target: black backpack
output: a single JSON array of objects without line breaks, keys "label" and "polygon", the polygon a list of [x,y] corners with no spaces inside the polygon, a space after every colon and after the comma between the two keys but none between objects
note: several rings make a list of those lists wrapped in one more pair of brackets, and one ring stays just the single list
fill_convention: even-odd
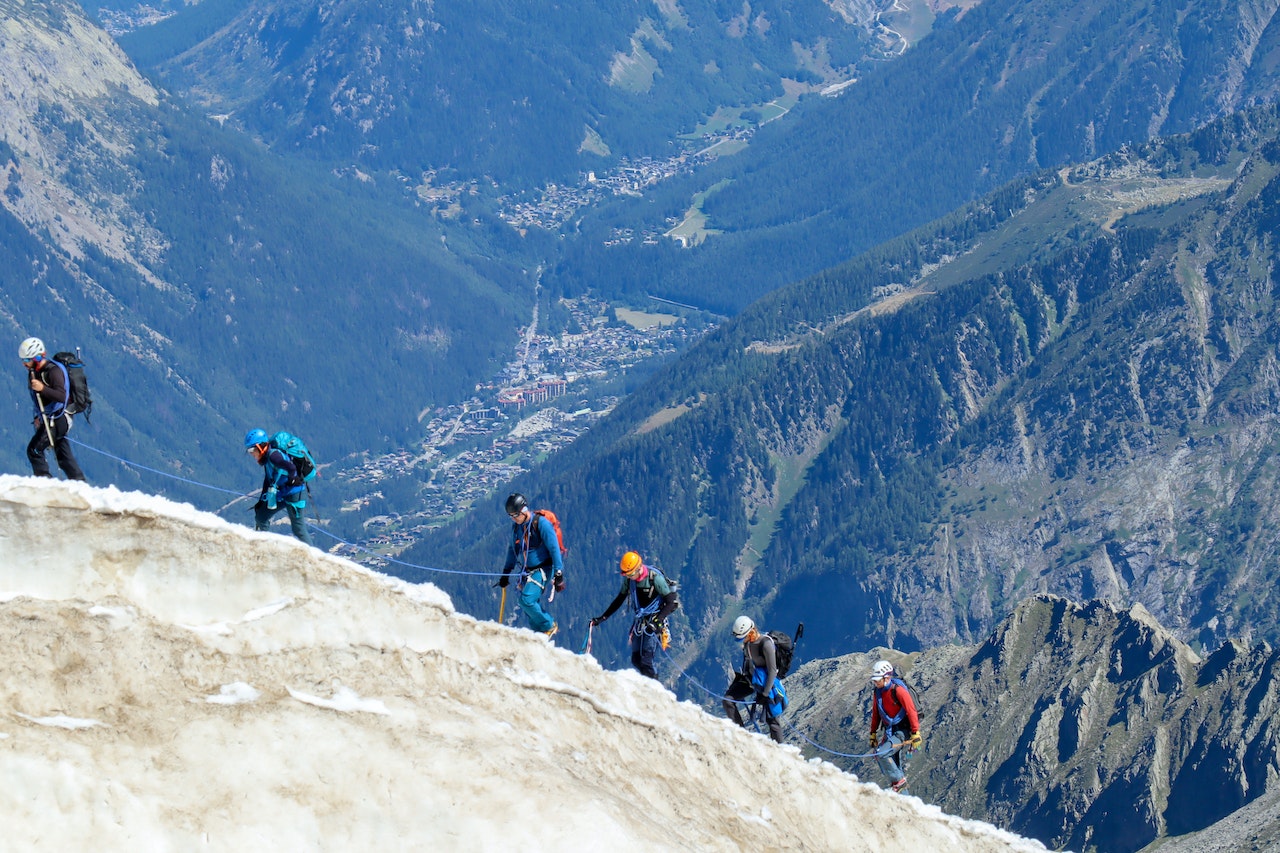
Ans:
[{"label": "black backpack", "polygon": [[784,632],[775,630],[767,632],[767,636],[773,639],[776,648],[775,659],[777,667],[777,677],[781,678],[787,675],[791,666],[794,649],[794,642],[790,636]]},{"label": "black backpack", "polygon": [[68,399],[65,409],[67,414],[72,415],[83,413],[88,422],[93,404],[83,363],[78,354],[64,351],[53,354],[53,359],[63,365],[67,372],[69,388]]}]

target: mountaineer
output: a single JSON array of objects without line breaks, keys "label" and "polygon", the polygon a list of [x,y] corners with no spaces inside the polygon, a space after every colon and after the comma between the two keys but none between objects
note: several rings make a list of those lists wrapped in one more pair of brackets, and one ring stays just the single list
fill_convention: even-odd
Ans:
[{"label": "mountaineer", "polygon": [[[905,768],[909,759],[922,745],[918,712],[909,687],[895,675],[893,667],[888,661],[880,660],[873,665],[870,680],[874,693],[871,716],[869,743],[882,770],[888,778],[893,791],[908,794]],[[882,723],[884,728],[883,738],[876,732]]]},{"label": "mountaineer", "polygon": [[513,524],[512,537],[502,575],[496,584],[505,590],[516,567],[520,569],[517,586],[520,605],[528,620],[530,628],[551,637],[558,631],[558,625],[542,604],[541,598],[547,587],[552,586],[552,594],[565,588],[562,539],[552,515],[547,510],[531,511],[525,497],[519,493],[511,493],[506,500],[505,509]]},{"label": "mountaineer", "polygon": [[633,614],[633,620],[629,634],[632,664],[642,674],[656,680],[658,676],[654,661],[659,649],[666,650],[671,642],[666,620],[680,605],[673,585],[660,570],[645,564],[637,551],[627,551],[620,560],[620,572],[623,578],[621,589],[602,614],[589,622],[592,627],[603,624],[629,597]]}]

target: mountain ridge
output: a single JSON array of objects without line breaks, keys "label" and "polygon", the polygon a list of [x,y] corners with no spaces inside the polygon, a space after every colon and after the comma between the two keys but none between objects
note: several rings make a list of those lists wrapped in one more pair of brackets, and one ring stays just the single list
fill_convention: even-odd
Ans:
[{"label": "mountain ridge", "polygon": [[[257,533],[158,497],[1,474],[0,643],[0,737],[13,785],[5,787],[6,840],[13,844],[120,850],[197,844],[211,849],[444,846],[454,849],[557,848],[604,844],[617,850],[786,847],[872,851],[887,841],[969,851],[1044,850],[1040,844],[891,795],[680,702],[654,682],[630,672],[606,673],[591,658],[554,648],[544,637],[459,615],[439,589],[402,583],[276,535]],[[863,837],[868,813],[886,824],[873,838]],[[535,821],[528,814],[529,789],[540,791]]]},{"label": "mountain ridge", "polygon": [[[1102,599],[1083,603],[1041,594],[1020,603],[991,636],[975,645],[931,649],[910,654],[883,648],[806,664],[788,680],[794,723],[834,750],[861,751],[869,718],[867,675],[872,661],[886,656],[919,691],[925,710],[926,750],[912,759],[911,790],[957,814],[982,813],[1055,849],[1137,851],[1164,839],[1202,832],[1212,825],[1236,843],[1266,821],[1251,821],[1245,832],[1224,830],[1219,823],[1251,803],[1265,803],[1274,793],[1280,746],[1270,721],[1280,699],[1280,662],[1269,643],[1248,646],[1232,640],[1202,657],[1168,631],[1139,603],[1124,609]],[[842,698],[849,692],[859,697],[854,713]]]}]

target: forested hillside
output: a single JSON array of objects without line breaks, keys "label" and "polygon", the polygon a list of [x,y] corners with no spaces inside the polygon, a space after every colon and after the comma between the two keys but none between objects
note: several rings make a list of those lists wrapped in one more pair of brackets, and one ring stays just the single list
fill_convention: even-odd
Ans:
[{"label": "forested hillside", "polygon": [[[940,17],[929,36],[893,61],[871,69],[837,98],[806,97],[785,119],[763,126],[747,150],[688,180],[665,185],[642,200],[622,201],[579,224],[580,238],[570,243],[549,282],[570,291],[599,286],[601,268],[613,272],[607,287],[635,294],[651,293],[732,314],[768,291],[833,265],[963,205],[1019,175],[1089,159],[1160,136],[1187,132],[1229,111],[1275,98],[1278,81],[1272,57],[1280,39],[1275,0],[1113,3],[1100,0],[985,0],[966,9],[952,9]],[[670,228],[701,195],[709,238],[691,250],[667,239],[656,245],[605,245],[618,224]]]},{"label": "forested hillside", "polygon": [[719,108],[762,104],[783,94],[782,77],[807,86],[845,77],[873,50],[867,23],[879,3],[862,0],[840,4],[841,12],[821,0],[766,1],[745,6],[693,0],[657,4],[644,0],[575,0],[551,4],[514,4],[486,0],[438,4],[407,0],[386,4],[342,2],[322,7],[294,0],[257,0],[247,3],[198,3],[159,25],[132,33],[121,41],[140,65],[175,89],[221,113],[280,152],[376,172],[399,172],[416,182],[426,170],[465,180],[483,179],[509,189],[577,179],[579,172],[608,167],[620,156],[667,156],[676,134],[690,132]]},{"label": "forested hillside", "polygon": [[[762,300],[621,406],[612,420],[520,484],[560,513],[575,544],[582,589],[612,584],[618,552],[635,547],[681,580],[686,641],[722,640],[725,620],[742,608],[784,628],[805,620],[807,654],[818,656],[881,643],[906,650],[981,637],[1022,598],[1041,591],[1142,603],[1182,637],[1213,647],[1226,636],[1276,637],[1280,624],[1269,597],[1248,594],[1274,584],[1273,415],[1274,314],[1270,277],[1277,166],[1276,113],[1269,108],[1219,121],[1202,131],[1078,168],[1019,181],[932,226]],[[500,560],[502,517],[496,509],[443,531],[415,553],[436,565]],[[578,620],[597,605],[570,596],[557,605]],[[664,411],[677,416],[650,430],[645,421]],[[474,605],[477,593],[461,589],[459,599]]]},{"label": "forested hillside", "polygon": [[[249,425],[286,426],[313,437],[326,459],[400,439],[425,406],[454,396],[491,374],[532,304],[532,282],[502,246],[515,235],[481,217],[459,228],[447,228],[404,205],[400,190],[334,176],[276,159],[247,137],[183,110],[143,81],[105,34],[90,27],[75,8],[53,1],[5,7],[7,27],[0,39],[0,329],[8,347],[34,333],[56,349],[83,348],[97,400],[95,425],[76,436],[125,457],[214,480],[216,470],[242,462],[240,440]],[[14,393],[5,397],[0,440],[12,453],[12,471],[27,470],[21,451],[30,435],[29,401],[15,376]],[[90,475],[131,486],[139,480],[106,458],[85,459]]]}]

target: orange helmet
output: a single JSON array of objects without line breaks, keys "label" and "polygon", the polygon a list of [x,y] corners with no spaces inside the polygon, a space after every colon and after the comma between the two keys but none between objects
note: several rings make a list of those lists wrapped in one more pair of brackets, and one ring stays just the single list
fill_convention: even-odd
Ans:
[{"label": "orange helmet", "polygon": [[636,551],[628,551],[622,557],[620,563],[620,573],[633,579],[640,574],[643,564],[641,556]]}]

